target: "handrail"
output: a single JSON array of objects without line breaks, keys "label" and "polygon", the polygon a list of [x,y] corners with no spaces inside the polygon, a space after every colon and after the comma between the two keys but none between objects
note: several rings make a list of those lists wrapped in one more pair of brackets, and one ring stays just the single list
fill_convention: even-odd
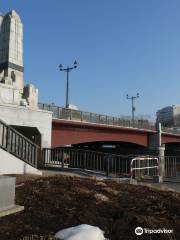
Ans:
[{"label": "handrail", "polygon": [[162,132],[166,134],[169,134],[180,135],[180,131],[175,129],[164,127],[162,125]]},{"label": "handrail", "polygon": [[60,168],[64,169],[65,168],[91,170],[101,173],[105,174],[108,176],[122,176],[126,177],[130,176],[130,172],[132,161],[132,159],[140,158],[142,159],[146,158],[147,159],[158,159],[158,157],[151,155],[140,156],[135,154],[128,155],[124,155],[116,153],[101,152],[88,149],[75,148],[67,147],[60,147],[56,148],[43,148],[43,157],[44,167],[51,168]]},{"label": "handrail", "polygon": [[[43,150],[53,150],[51,151],[60,150],[58,149],[65,151],[72,150],[78,152],[89,152],[97,154],[102,154],[107,156],[120,157],[136,157],[137,155],[137,157],[140,155],[132,154],[125,155],[127,154],[121,154],[111,153],[100,151],[92,150],[80,148],[64,147],[56,147],[52,148],[48,147],[50,148],[43,148]],[[150,157],[151,157],[151,155],[147,155]]]},{"label": "handrail", "polygon": [[2,120],[0,120],[0,125],[2,123],[3,124],[7,126],[8,126],[8,128],[15,132],[17,133],[15,134],[17,134],[25,139],[27,142],[32,143],[32,144],[37,146],[38,147],[40,146],[38,145],[37,144],[33,142],[28,138],[22,134],[17,130],[11,126],[7,124]]},{"label": "handrail", "polygon": [[116,126],[130,127],[134,128],[143,129],[148,129],[154,131],[155,131],[155,127],[154,123],[151,123],[147,120],[139,119],[134,121],[121,118],[104,115],[90,112],[82,111],[71,109],[69,109],[53,105],[52,105],[40,103],[38,105],[40,109],[52,111],[53,113],[53,118],[56,119],[74,120],[76,121],[101,124]]},{"label": "handrail", "polygon": [[[75,121],[85,122],[92,123],[103,124],[111,126],[118,126],[131,128],[146,129],[152,131],[156,131],[155,123],[153,122],[149,122],[148,120],[138,119],[133,122],[132,120],[128,120],[123,118],[113,117],[111,116],[94,113],[83,111],[66,108],[61,107],[53,105],[41,103],[38,104],[38,105],[40,109],[51,111],[53,112],[53,118],[56,119],[61,119]],[[180,135],[180,131],[173,129],[168,128],[166,127],[162,127],[162,129],[163,133],[167,133],[171,134]]]},{"label": "handrail", "polygon": [[4,121],[0,120],[0,147],[18,158],[22,160],[30,165],[34,167],[37,167],[38,163],[38,157],[40,153],[40,147],[22,134],[12,127],[6,124]]},{"label": "handrail", "polygon": [[99,172],[102,174],[111,175],[128,175],[129,171],[130,161],[132,158],[131,156],[114,154],[102,152],[98,152],[90,150],[61,147],[59,148],[44,148],[43,151],[43,157],[44,167],[51,168],[55,167],[56,169],[57,167],[64,168],[70,168],[90,170],[94,171]]}]

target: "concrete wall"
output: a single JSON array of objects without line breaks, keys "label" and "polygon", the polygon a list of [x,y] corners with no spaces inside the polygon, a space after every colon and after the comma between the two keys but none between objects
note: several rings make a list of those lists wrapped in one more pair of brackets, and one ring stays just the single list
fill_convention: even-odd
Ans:
[{"label": "concrete wall", "polygon": [[0,174],[35,174],[42,175],[42,172],[33,167],[28,164],[17,158],[11,154],[0,148]]},{"label": "concrete wall", "polygon": [[51,147],[51,138],[52,118],[52,113],[48,111],[39,110],[31,109],[24,107],[18,106],[20,107],[9,105],[0,105],[0,119],[2,120],[9,125],[14,125],[31,127],[35,127],[38,129],[42,136],[42,147]]}]

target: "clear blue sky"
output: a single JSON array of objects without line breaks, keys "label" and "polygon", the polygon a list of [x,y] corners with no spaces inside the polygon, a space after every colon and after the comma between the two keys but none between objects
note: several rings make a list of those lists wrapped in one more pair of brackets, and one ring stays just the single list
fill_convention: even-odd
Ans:
[{"label": "clear blue sky", "polygon": [[148,114],[154,117],[156,110],[167,105],[180,104],[180,0],[72,0],[0,0],[0,11],[4,14],[13,8],[19,13],[24,25],[24,49],[25,79],[26,83],[32,83],[39,88],[39,101],[49,103],[53,102],[61,106],[65,104],[65,73],[59,71],[57,66],[61,63],[65,65],[71,64],[77,58],[80,67],[70,73],[70,94],[71,102],[83,110],[114,115],[126,115],[130,114],[130,101],[126,100],[126,94],[134,95],[139,91],[140,97],[136,103],[137,110],[135,114]]}]

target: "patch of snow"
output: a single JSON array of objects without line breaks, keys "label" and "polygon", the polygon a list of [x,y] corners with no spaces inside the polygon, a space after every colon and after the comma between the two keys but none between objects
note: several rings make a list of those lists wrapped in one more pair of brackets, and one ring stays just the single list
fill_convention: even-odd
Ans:
[{"label": "patch of snow", "polygon": [[101,193],[96,193],[94,196],[96,200],[96,201],[103,202],[108,202],[109,200],[109,198],[103,194]]},{"label": "patch of snow", "polygon": [[59,231],[55,234],[55,238],[62,240],[105,240],[104,233],[100,228],[93,226],[85,224],[81,224],[83,225],[77,225],[79,226],[67,228]]}]

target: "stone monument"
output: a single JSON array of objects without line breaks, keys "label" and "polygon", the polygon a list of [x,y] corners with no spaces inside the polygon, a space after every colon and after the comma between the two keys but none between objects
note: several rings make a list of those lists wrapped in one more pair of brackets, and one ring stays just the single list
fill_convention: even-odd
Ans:
[{"label": "stone monument", "polygon": [[20,18],[18,14],[13,10],[4,16],[0,15],[0,103],[5,104],[11,104],[15,105],[26,106],[30,108],[37,108],[38,100],[38,90],[32,85],[24,86],[23,71],[24,73],[23,58],[23,26]]},{"label": "stone monument", "polygon": [[[18,14],[13,10],[8,13],[4,15],[0,14],[0,120],[2,120],[6,123],[16,128],[17,127],[20,132],[31,140],[36,138],[41,139],[41,144],[37,143],[43,147],[51,147],[51,134],[52,116],[52,112],[42,110],[38,108],[38,89],[31,84],[25,85],[24,80],[23,47],[23,25],[21,20]],[[39,134],[37,137],[29,136],[28,132],[32,132],[31,129],[38,129]]]}]

